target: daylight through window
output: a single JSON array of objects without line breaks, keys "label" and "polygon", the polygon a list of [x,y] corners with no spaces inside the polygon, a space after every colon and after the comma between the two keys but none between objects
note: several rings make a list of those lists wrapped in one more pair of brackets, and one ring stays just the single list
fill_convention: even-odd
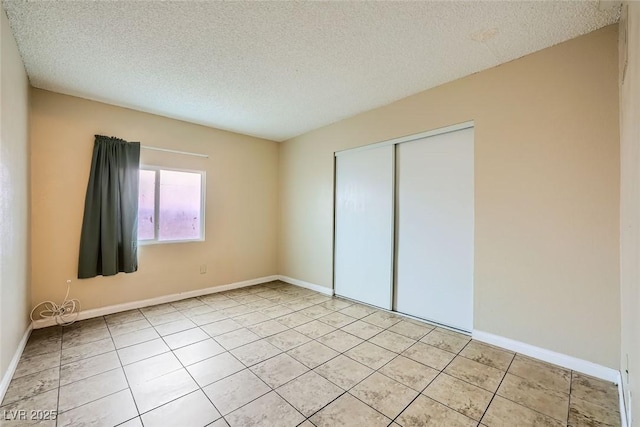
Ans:
[{"label": "daylight through window", "polygon": [[169,170],[159,168],[141,167],[140,172],[138,222],[138,240],[142,242],[158,242],[195,241],[204,240],[204,172],[194,171]]}]

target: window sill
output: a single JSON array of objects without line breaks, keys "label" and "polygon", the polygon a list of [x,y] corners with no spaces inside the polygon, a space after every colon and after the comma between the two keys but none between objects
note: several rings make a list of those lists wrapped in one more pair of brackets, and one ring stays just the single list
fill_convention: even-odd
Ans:
[{"label": "window sill", "polygon": [[199,239],[177,240],[138,240],[138,246],[143,246],[162,245],[166,244],[187,243],[200,243],[206,240],[203,238]]}]

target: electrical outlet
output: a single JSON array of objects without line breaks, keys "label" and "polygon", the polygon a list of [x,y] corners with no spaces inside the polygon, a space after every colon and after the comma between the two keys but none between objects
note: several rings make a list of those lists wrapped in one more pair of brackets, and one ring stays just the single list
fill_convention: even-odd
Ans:
[{"label": "electrical outlet", "polygon": [[207,271],[207,267],[204,263],[203,265],[200,265],[200,274],[205,274]]}]

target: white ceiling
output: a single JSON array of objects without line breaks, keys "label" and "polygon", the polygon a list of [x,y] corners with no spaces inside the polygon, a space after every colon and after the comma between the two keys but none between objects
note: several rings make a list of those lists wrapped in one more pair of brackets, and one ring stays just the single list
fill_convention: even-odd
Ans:
[{"label": "white ceiling", "polygon": [[112,2],[76,1],[2,1],[33,86],[237,132],[280,141],[435,86],[505,62],[618,21],[620,2],[577,1],[489,2],[205,2],[130,1]]}]

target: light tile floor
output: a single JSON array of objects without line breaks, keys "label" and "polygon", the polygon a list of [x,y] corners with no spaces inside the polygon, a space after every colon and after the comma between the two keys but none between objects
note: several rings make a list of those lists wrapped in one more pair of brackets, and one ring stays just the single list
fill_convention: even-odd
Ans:
[{"label": "light tile floor", "polygon": [[[78,322],[68,327],[54,327],[33,331],[0,409],[1,425],[28,425],[57,411],[57,420],[40,420],[40,426],[216,426],[416,426],[611,426],[620,424],[616,385],[471,340],[465,335],[338,298],[334,298],[279,282],[271,283],[159,305]],[[5,420],[23,414],[28,420],[10,421]]]}]

